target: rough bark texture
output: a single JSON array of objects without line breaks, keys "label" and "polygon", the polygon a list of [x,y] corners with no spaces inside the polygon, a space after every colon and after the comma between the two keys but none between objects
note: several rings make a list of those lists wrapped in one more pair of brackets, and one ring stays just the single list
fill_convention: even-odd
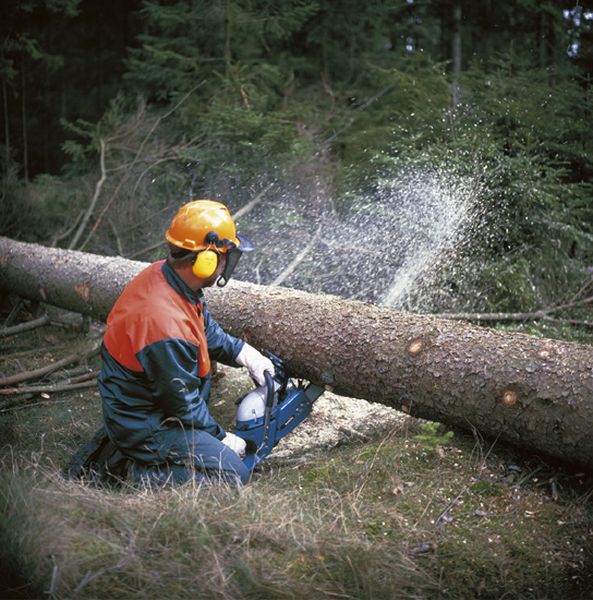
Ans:
[{"label": "rough bark texture", "polygon": [[[304,378],[331,386],[336,393],[372,400],[420,416],[478,431],[593,469],[593,347],[512,333],[504,333],[463,323],[403,313],[385,307],[282,288],[273,288],[232,281],[226,288],[206,290],[210,310],[225,329],[259,347],[273,351],[284,358],[293,372]],[[125,285],[146,263],[42,247],[0,237],[0,288],[103,319]]]}]

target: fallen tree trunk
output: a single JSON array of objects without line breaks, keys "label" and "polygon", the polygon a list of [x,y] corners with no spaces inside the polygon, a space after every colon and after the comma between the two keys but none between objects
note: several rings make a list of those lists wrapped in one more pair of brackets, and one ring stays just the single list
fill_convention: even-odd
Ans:
[{"label": "fallen tree trunk", "polygon": [[[470,429],[593,469],[593,346],[538,338],[522,334],[500,332],[459,322],[403,313],[386,307],[282,288],[272,288],[234,281],[225,288],[206,290],[210,310],[225,329],[285,358],[291,370],[306,379],[332,387],[335,392],[378,402],[426,418]],[[31,298],[104,319],[126,283],[144,267],[145,263],[44,247],[0,237],[0,288]]]}]

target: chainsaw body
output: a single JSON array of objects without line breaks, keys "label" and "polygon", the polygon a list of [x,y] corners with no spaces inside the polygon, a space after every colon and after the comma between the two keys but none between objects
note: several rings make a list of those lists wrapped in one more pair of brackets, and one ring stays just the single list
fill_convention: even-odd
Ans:
[{"label": "chainsaw body", "polygon": [[236,435],[244,439],[246,443],[246,453],[243,462],[251,471],[269,454],[282,438],[292,431],[308,417],[315,401],[324,391],[323,387],[312,384],[296,383],[287,377],[282,361],[273,355],[268,354],[275,366],[275,375],[266,372],[266,385],[258,387],[237,401],[238,406],[235,431]]}]

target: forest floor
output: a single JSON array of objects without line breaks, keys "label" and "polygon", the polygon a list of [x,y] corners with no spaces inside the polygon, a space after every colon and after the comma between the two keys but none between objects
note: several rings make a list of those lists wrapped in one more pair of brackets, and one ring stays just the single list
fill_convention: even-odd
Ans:
[{"label": "forest floor", "polygon": [[[107,489],[65,479],[60,472],[71,456],[100,427],[100,399],[94,386],[66,392],[33,392],[23,405],[10,397],[0,401],[0,574],[0,598],[182,598],[263,599],[267,598],[422,599],[593,599],[593,476],[515,450],[473,434],[455,430],[449,440],[444,430],[383,406],[326,393],[317,401],[312,416],[278,446],[251,483],[241,489],[187,486],[166,490]],[[92,334],[53,325],[0,339],[0,376],[6,376],[48,365],[77,350],[82,356]],[[232,424],[235,399],[252,387],[244,372],[221,366],[214,382],[212,412],[225,427]],[[54,382],[73,374],[58,369],[51,377]],[[99,358],[95,354],[83,366],[98,368]]]}]

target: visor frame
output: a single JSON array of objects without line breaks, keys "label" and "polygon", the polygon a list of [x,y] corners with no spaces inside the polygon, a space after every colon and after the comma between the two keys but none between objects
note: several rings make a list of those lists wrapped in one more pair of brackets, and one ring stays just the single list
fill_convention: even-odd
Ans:
[{"label": "visor frame", "polygon": [[241,252],[250,252],[256,250],[256,245],[250,240],[241,234],[237,233],[236,236],[240,244],[236,246]]}]

